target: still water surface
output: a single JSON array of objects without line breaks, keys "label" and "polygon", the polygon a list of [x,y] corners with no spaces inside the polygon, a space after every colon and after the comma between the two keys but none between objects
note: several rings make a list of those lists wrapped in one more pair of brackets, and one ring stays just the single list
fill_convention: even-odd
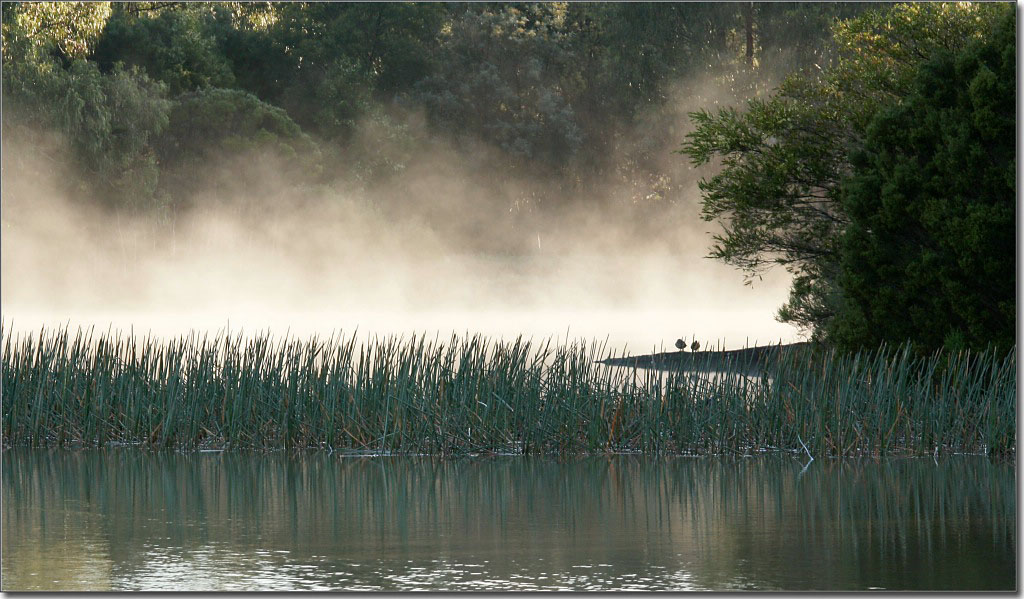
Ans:
[{"label": "still water surface", "polygon": [[48,451],[14,449],[2,453],[2,590],[319,590],[764,589],[1015,589],[1015,464],[970,457],[846,461],[818,459],[808,466],[790,457],[726,458],[614,456],[555,459],[520,457],[441,459],[410,457],[344,457],[337,454],[149,453],[137,450]]}]

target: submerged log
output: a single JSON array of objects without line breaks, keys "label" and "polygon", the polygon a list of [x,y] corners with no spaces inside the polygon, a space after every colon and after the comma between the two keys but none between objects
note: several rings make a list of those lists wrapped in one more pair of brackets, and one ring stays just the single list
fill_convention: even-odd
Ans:
[{"label": "submerged log", "polygon": [[799,343],[767,345],[735,350],[685,352],[681,351],[657,353],[637,356],[628,356],[596,361],[603,365],[650,369],[680,371],[700,371],[721,370],[728,365],[728,370],[745,370],[753,372],[759,371],[767,364],[784,354],[811,347],[811,342],[797,342]]}]

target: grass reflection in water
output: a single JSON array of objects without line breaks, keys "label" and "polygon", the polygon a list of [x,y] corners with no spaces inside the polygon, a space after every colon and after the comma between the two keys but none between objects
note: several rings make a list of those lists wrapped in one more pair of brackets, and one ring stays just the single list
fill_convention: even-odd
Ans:
[{"label": "grass reflection in water", "polygon": [[786,457],[745,459],[608,456],[559,460],[525,457],[440,459],[239,452],[212,454],[143,453],[135,450],[51,451],[17,449],[3,452],[3,589],[52,588],[221,590],[238,589],[625,589],[749,588],[768,589],[1013,589],[1015,577],[1015,496],[1013,464],[973,457],[880,460],[816,460],[809,467]]}]

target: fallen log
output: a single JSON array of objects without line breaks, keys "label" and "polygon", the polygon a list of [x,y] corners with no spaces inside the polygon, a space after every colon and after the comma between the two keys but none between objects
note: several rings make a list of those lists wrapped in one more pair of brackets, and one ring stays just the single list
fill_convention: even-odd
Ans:
[{"label": "fallen log", "polygon": [[798,351],[811,346],[811,342],[796,342],[798,343],[767,345],[734,350],[712,351],[683,351],[665,352],[636,356],[628,356],[598,360],[597,363],[612,366],[662,370],[687,371],[721,370],[728,364],[730,370],[760,371],[764,365],[789,352]]}]

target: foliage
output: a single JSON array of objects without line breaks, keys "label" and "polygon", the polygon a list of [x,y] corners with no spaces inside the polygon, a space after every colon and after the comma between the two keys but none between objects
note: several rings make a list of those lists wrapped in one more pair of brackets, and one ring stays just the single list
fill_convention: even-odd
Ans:
[{"label": "foliage", "polygon": [[153,140],[167,124],[170,104],[166,98],[166,86],[136,69],[118,65],[103,74],[95,63],[85,58],[102,34],[111,14],[110,3],[4,3],[3,121],[6,147],[16,143],[20,154],[17,164],[27,170],[18,173],[27,178],[46,174],[32,171],[34,164],[58,161],[59,155],[70,152],[78,183],[72,191],[101,198],[109,206],[125,205],[144,207],[152,205],[159,172],[152,147]]},{"label": "foliage", "polygon": [[[264,106],[280,108],[323,152],[323,171],[314,167],[303,181],[327,171],[342,186],[380,185],[404,169],[416,140],[432,140],[439,134],[456,136],[463,154],[506,167],[497,177],[535,182],[556,208],[568,195],[586,195],[581,182],[610,176],[640,194],[664,198],[679,192],[663,171],[660,153],[675,133],[661,111],[668,106],[681,79],[744,70],[748,80],[770,81],[742,64],[736,32],[744,24],[739,4],[527,4],[335,3],[216,2],[40,3],[3,4],[4,99],[27,108],[4,116],[4,123],[28,135],[28,126],[52,127],[42,136],[77,138],[78,133],[59,129],[76,119],[44,119],[38,115],[61,112],[60,84],[38,85],[41,77],[68,78],[74,67],[87,87],[94,77],[72,62],[84,59],[114,86],[118,64],[156,98],[189,103],[192,93],[215,88],[250,93],[263,104],[245,104],[261,115]],[[828,37],[824,27],[812,26],[848,10],[840,5],[753,7],[758,60],[786,55],[799,65],[815,60]],[[151,205],[153,184],[183,207],[191,188],[180,174],[180,155],[143,167],[144,159],[129,169],[146,175],[109,198],[116,203]],[[50,152],[52,156],[69,151],[97,177],[108,177],[114,171],[95,167],[108,158],[78,155],[118,143],[94,141]],[[122,129],[142,133],[128,146],[148,147],[155,130],[142,122]],[[778,52],[787,39],[800,38],[793,52]],[[366,135],[383,131],[388,143],[373,144]],[[187,159],[199,165],[212,156],[207,152]],[[159,123],[168,109],[153,107],[152,116]],[[18,100],[17,94],[31,88],[31,103]],[[636,142],[638,125],[650,139]],[[428,124],[425,129],[417,123],[425,110]]]},{"label": "foliage", "polygon": [[600,104],[602,113],[620,112],[630,116],[648,106],[658,105],[668,100],[669,85],[700,68],[701,59],[722,48],[715,41],[724,42],[724,19],[719,6],[710,4],[686,5],[675,3],[652,3],[592,5],[570,3],[568,9],[580,32],[577,50],[587,69],[586,83],[591,87],[593,95],[586,100]]},{"label": "foliage", "polygon": [[1015,109],[1016,38],[1013,13],[1009,10],[992,38],[976,40],[956,54],[940,51],[918,68],[909,93],[900,104],[879,112],[869,125],[863,150],[853,156],[853,174],[844,187],[844,207],[852,220],[843,240],[841,286],[847,306],[833,323],[835,341],[849,347],[910,339],[927,351],[945,345],[951,349],[1013,346],[1015,333],[1015,188],[1016,184]]},{"label": "foliage", "polygon": [[940,53],[956,53],[973,41],[991,35],[1006,12],[1007,5],[999,3],[922,3],[899,3],[884,11],[868,11],[856,19],[836,22],[834,39],[842,58],[829,74],[827,87],[844,97],[845,112],[857,132],[861,134],[878,109],[887,106],[910,93],[912,82],[921,63]]},{"label": "foliage", "polygon": [[[170,111],[169,126],[157,142],[157,152],[165,173],[161,185],[185,195],[205,186],[211,186],[215,189],[245,189],[247,181],[239,181],[230,167],[236,161],[246,162],[253,173],[268,172],[281,177],[292,177],[298,180],[313,180],[319,169],[320,152],[316,143],[281,109],[263,102],[251,94],[238,90],[206,88],[182,95]],[[268,168],[254,167],[253,163],[262,164]],[[262,182],[252,181],[257,186]]]},{"label": "foliage", "polygon": [[[21,141],[23,146],[51,161],[54,153],[69,150],[77,158],[74,162],[85,185],[110,205],[125,204],[144,204],[153,197],[158,175],[158,170],[152,147],[153,138],[167,125],[169,104],[163,85],[150,79],[135,69],[125,69],[119,65],[109,74],[102,74],[94,63],[76,59],[65,69],[53,63],[12,65],[4,71],[4,122],[6,142]],[[38,131],[55,131],[61,134],[58,142],[32,147]]]},{"label": "foliage", "polygon": [[844,23],[850,23],[870,9],[870,5],[854,3],[804,2],[753,2],[752,7],[755,39],[754,60],[759,69],[784,73],[814,70],[818,71],[830,65],[835,54],[835,46],[831,35],[833,27],[842,27]]},{"label": "foliage", "polygon": [[212,31],[212,15],[209,10],[202,10],[202,5],[175,5],[154,13],[149,11],[141,13],[132,10],[132,5],[117,3],[91,59],[106,71],[118,62],[141,67],[151,78],[164,82],[173,96],[202,87],[230,87],[234,84],[230,63],[221,53]]},{"label": "foliage", "polygon": [[851,167],[850,155],[863,141],[867,124],[877,111],[907,95],[915,68],[937,51],[955,52],[992,29],[993,20],[1005,11],[1005,6],[925,3],[868,11],[854,19],[836,22],[834,33],[839,55],[834,64],[820,74],[809,72],[789,77],[771,99],[750,99],[744,112],[730,107],[691,113],[695,127],[680,151],[697,166],[720,160],[722,170],[700,182],[704,220],[719,222],[723,232],[716,236],[710,255],[738,267],[754,278],[772,265],[783,265],[795,275],[789,302],[779,310],[779,318],[813,331],[819,337],[842,306],[838,284],[839,265],[838,238],[850,220],[840,200],[840,185]]},{"label": "foliage", "polygon": [[257,95],[260,99],[284,108],[299,125],[329,139],[348,140],[360,118],[370,111],[374,101],[409,88],[429,71],[434,50],[431,46],[441,23],[445,7],[433,4],[282,3],[272,5],[275,12],[272,23],[261,29],[241,28],[225,22],[228,17],[222,10],[220,34],[223,52],[232,62],[240,87]]},{"label": "foliage", "polygon": [[111,12],[111,2],[4,2],[3,7],[3,52],[5,69],[14,62],[44,60],[49,57],[57,57],[68,60],[85,57],[100,35]]},{"label": "foliage", "polygon": [[565,6],[554,5],[525,10],[512,7],[467,8],[451,25],[442,42],[439,72],[418,84],[416,98],[426,106],[435,128],[478,135],[501,149],[510,159],[510,167],[521,164],[563,166],[581,146],[582,138],[574,113],[562,90],[561,82],[572,58],[563,39],[570,35],[565,29]]},{"label": "foliage", "polygon": [[811,329],[833,313],[830,277],[837,254],[836,239],[847,222],[838,202],[838,185],[847,160],[842,142],[848,127],[831,98],[819,88],[794,78],[774,98],[749,100],[746,113],[730,107],[720,109],[714,114],[703,110],[690,115],[696,127],[682,149],[694,164],[703,165],[720,156],[721,170],[698,183],[702,194],[702,219],[721,222],[722,232],[714,235],[710,256],[743,269],[750,281],[772,265],[782,265],[795,275],[789,303],[780,310],[780,319]]}]

